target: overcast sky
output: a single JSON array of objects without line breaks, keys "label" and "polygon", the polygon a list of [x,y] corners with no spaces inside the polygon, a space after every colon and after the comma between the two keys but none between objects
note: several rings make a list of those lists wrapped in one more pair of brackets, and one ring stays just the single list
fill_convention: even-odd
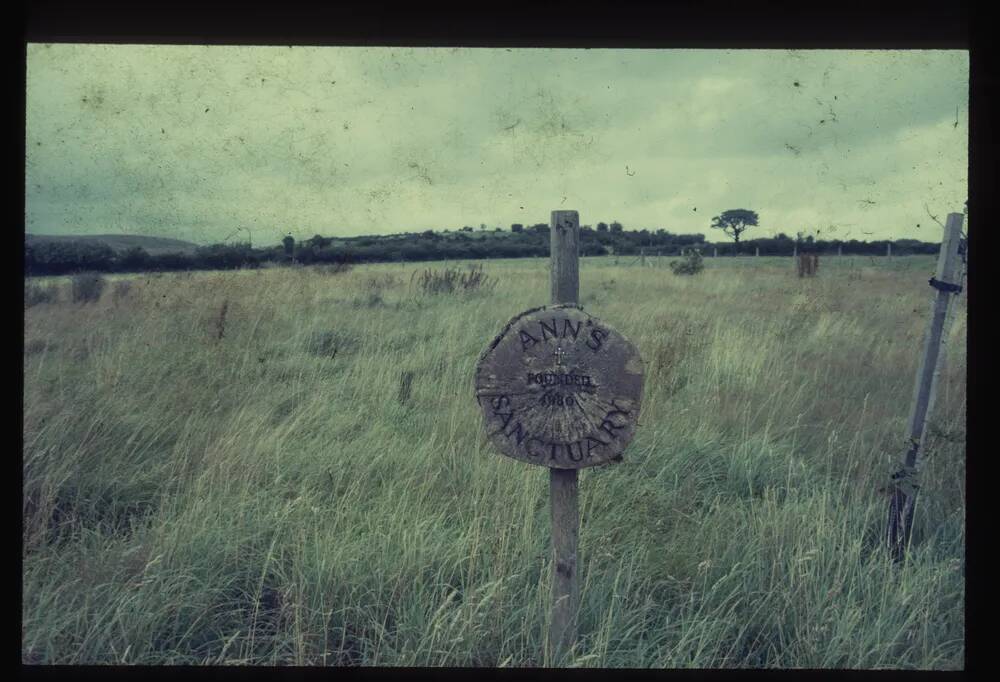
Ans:
[{"label": "overcast sky", "polygon": [[756,210],[761,222],[744,237],[803,231],[850,239],[915,238],[938,242],[942,232],[929,216],[962,211],[967,194],[968,134],[968,52],[959,51],[504,49],[87,45],[32,44],[27,47],[26,146],[26,232],[53,234],[128,233],[172,237],[203,243],[221,241],[246,226],[258,245],[277,243],[284,234],[342,236],[546,222],[553,209],[577,209],[584,225],[618,220],[628,229],[648,228],[726,238],[708,227],[712,217],[732,207]]}]

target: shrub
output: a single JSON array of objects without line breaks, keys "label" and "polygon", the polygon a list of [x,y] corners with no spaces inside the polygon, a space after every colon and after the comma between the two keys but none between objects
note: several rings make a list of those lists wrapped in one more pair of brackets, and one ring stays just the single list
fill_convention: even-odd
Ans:
[{"label": "shrub", "polygon": [[248,244],[215,244],[198,248],[193,258],[194,263],[196,267],[206,269],[221,269],[254,268],[259,267],[261,258]]},{"label": "shrub", "polygon": [[73,303],[81,302],[84,303],[93,302],[99,300],[105,286],[106,282],[101,274],[93,272],[87,272],[74,275],[71,282],[72,298]]},{"label": "shrub", "polygon": [[118,259],[118,269],[124,271],[133,271],[140,272],[148,268],[151,261],[150,255],[141,247],[137,246],[129,249],[122,254]]},{"label": "shrub", "polygon": [[50,303],[56,300],[56,291],[54,287],[44,286],[31,282],[25,282],[24,293],[24,303],[25,309],[43,303]]},{"label": "shrub", "polygon": [[168,252],[149,257],[148,267],[153,270],[164,270],[171,271],[184,270],[192,267],[196,264],[193,258],[183,253],[177,252]]},{"label": "shrub", "polygon": [[703,259],[699,249],[690,248],[682,251],[683,260],[679,261],[671,261],[669,265],[675,275],[693,275],[701,272],[704,268]]},{"label": "shrub", "polygon": [[418,275],[416,271],[411,278],[411,283],[415,277],[417,282],[424,294],[452,293],[459,291],[491,290],[495,287],[497,282],[484,274],[481,265],[469,265],[468,271],[464,272],[457,268],[449,268],[442,271],[426,270]]},{"label": "shrub", "polygon": [[114,261],[114,251],[107,244],[82,241],[57,241],[25,245],[25,271],[30,274],[41,274],[59,275],[80,271],[107,271]]}]

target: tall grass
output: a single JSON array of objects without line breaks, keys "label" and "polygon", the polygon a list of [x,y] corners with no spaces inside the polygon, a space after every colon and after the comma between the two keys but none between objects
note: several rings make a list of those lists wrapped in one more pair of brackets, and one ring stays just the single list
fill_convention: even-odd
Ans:
[{"label": "tall grass", "polygon": [[472,391],[473,365],[486,343],[516,312],[548,301],[548,271],[543,259],[487,263],[495,289],[426,297],[405,265],[360,266],[332,277],[304,268],[134,278],[126,297],[78,306],[64,299],[26,309],[24,372],[24,547],[22,657],[25,662],[72,663],[679,667],[791,667],[956,669],[963,667],[965,310],[962,297],[949,333],[911,554],[896,568],[877,544],[888,501],[877,492],[899,457],[920,342],[929,312],[931,259],[895,259],[892,265],[848,264],[846,260],[800,280],[790,259],[707,259],[699,278],[673,277],[666,268],[615,267],[608,258],[582,260],[583,305],[633,340],[645,359],[647,376],[640,427],[621,464],[581,471],[580,641],[568,661],[546,661],[544,642],[549,594],[548,487],[544,470],[496,455],[486,443]]}]

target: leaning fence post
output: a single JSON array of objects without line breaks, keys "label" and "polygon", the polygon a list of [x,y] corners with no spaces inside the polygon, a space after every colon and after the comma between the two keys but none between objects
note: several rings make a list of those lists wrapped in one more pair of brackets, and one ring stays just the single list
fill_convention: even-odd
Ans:
[{"label": "leaning fence post", "polygon": [[944,325],[952,295],[960,292],[962,288],[955,278],[963,215],[958,213],[950,213],[947,218],[935,276],[928,281],[937,291],[933,302],[930,322],[924,340],[922,359],[916,377],[907,430],[907,444],[901,468],[892,475],[889,489],[890,497],[886,539],[894,560],[898,562],[903,558],[912,533],[915,503],[919,486],[920,455],[926,439],[926,420],[933,406],[942,346]]}]

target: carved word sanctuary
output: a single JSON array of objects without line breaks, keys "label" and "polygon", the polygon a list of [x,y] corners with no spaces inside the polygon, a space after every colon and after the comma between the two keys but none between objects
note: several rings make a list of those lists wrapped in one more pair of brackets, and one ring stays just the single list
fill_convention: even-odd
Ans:
[{"label": "carved word sanctuary", "polygon": [[[601,450],[620,437],[616,432],[626,428],[630,411],[612,401],[594,432],[572,442],[560,442],[528,432],[523,422],[515,417],[510,395],[500,394],[490,400],[493,416],[501,421],[499,432],[523,448],[529,457],[541,461],[567,460],[580,462],[587,458],[599,457]],[[536,345],[552,339],[582,340],[593,353],[599,351],[609,335],[608,331],[595,327],[590,320],[574,322],[564,317],[538,321],[523,327],[517,332],[522,352],[536,352]],[[526,373],[526,384],[547,387],[577,387],[596,388],[596,383],[590,374],[554,371]],[[539,404],[546,406],[554,405],[571,407],[576,404],[572,397],[546,393]],[[563,352],[560,347],[555,350],[556,364],[561,366]]]},{"label": "carved word sanctuary", "polygon": [[543,439],[528,433],[521,422],[514,419],[514,413],[511,407],[510,395],[502,394],[492,398],[490,402],[494,415],[503,421],[499,431],[508,438],[515,440],[518,445],[522,445],[530,458],[557,461],[563,456],[574,462],[580,462],[586,457],[592,458],[598,456],[594,451],[598,448],[610,445],[612,441],[620,437],[615,432],[627,427],[627,419],[631,412],[620,406],[612,399],[610,407],[601,421],[596,432],[573,442],[557,442]]}]

